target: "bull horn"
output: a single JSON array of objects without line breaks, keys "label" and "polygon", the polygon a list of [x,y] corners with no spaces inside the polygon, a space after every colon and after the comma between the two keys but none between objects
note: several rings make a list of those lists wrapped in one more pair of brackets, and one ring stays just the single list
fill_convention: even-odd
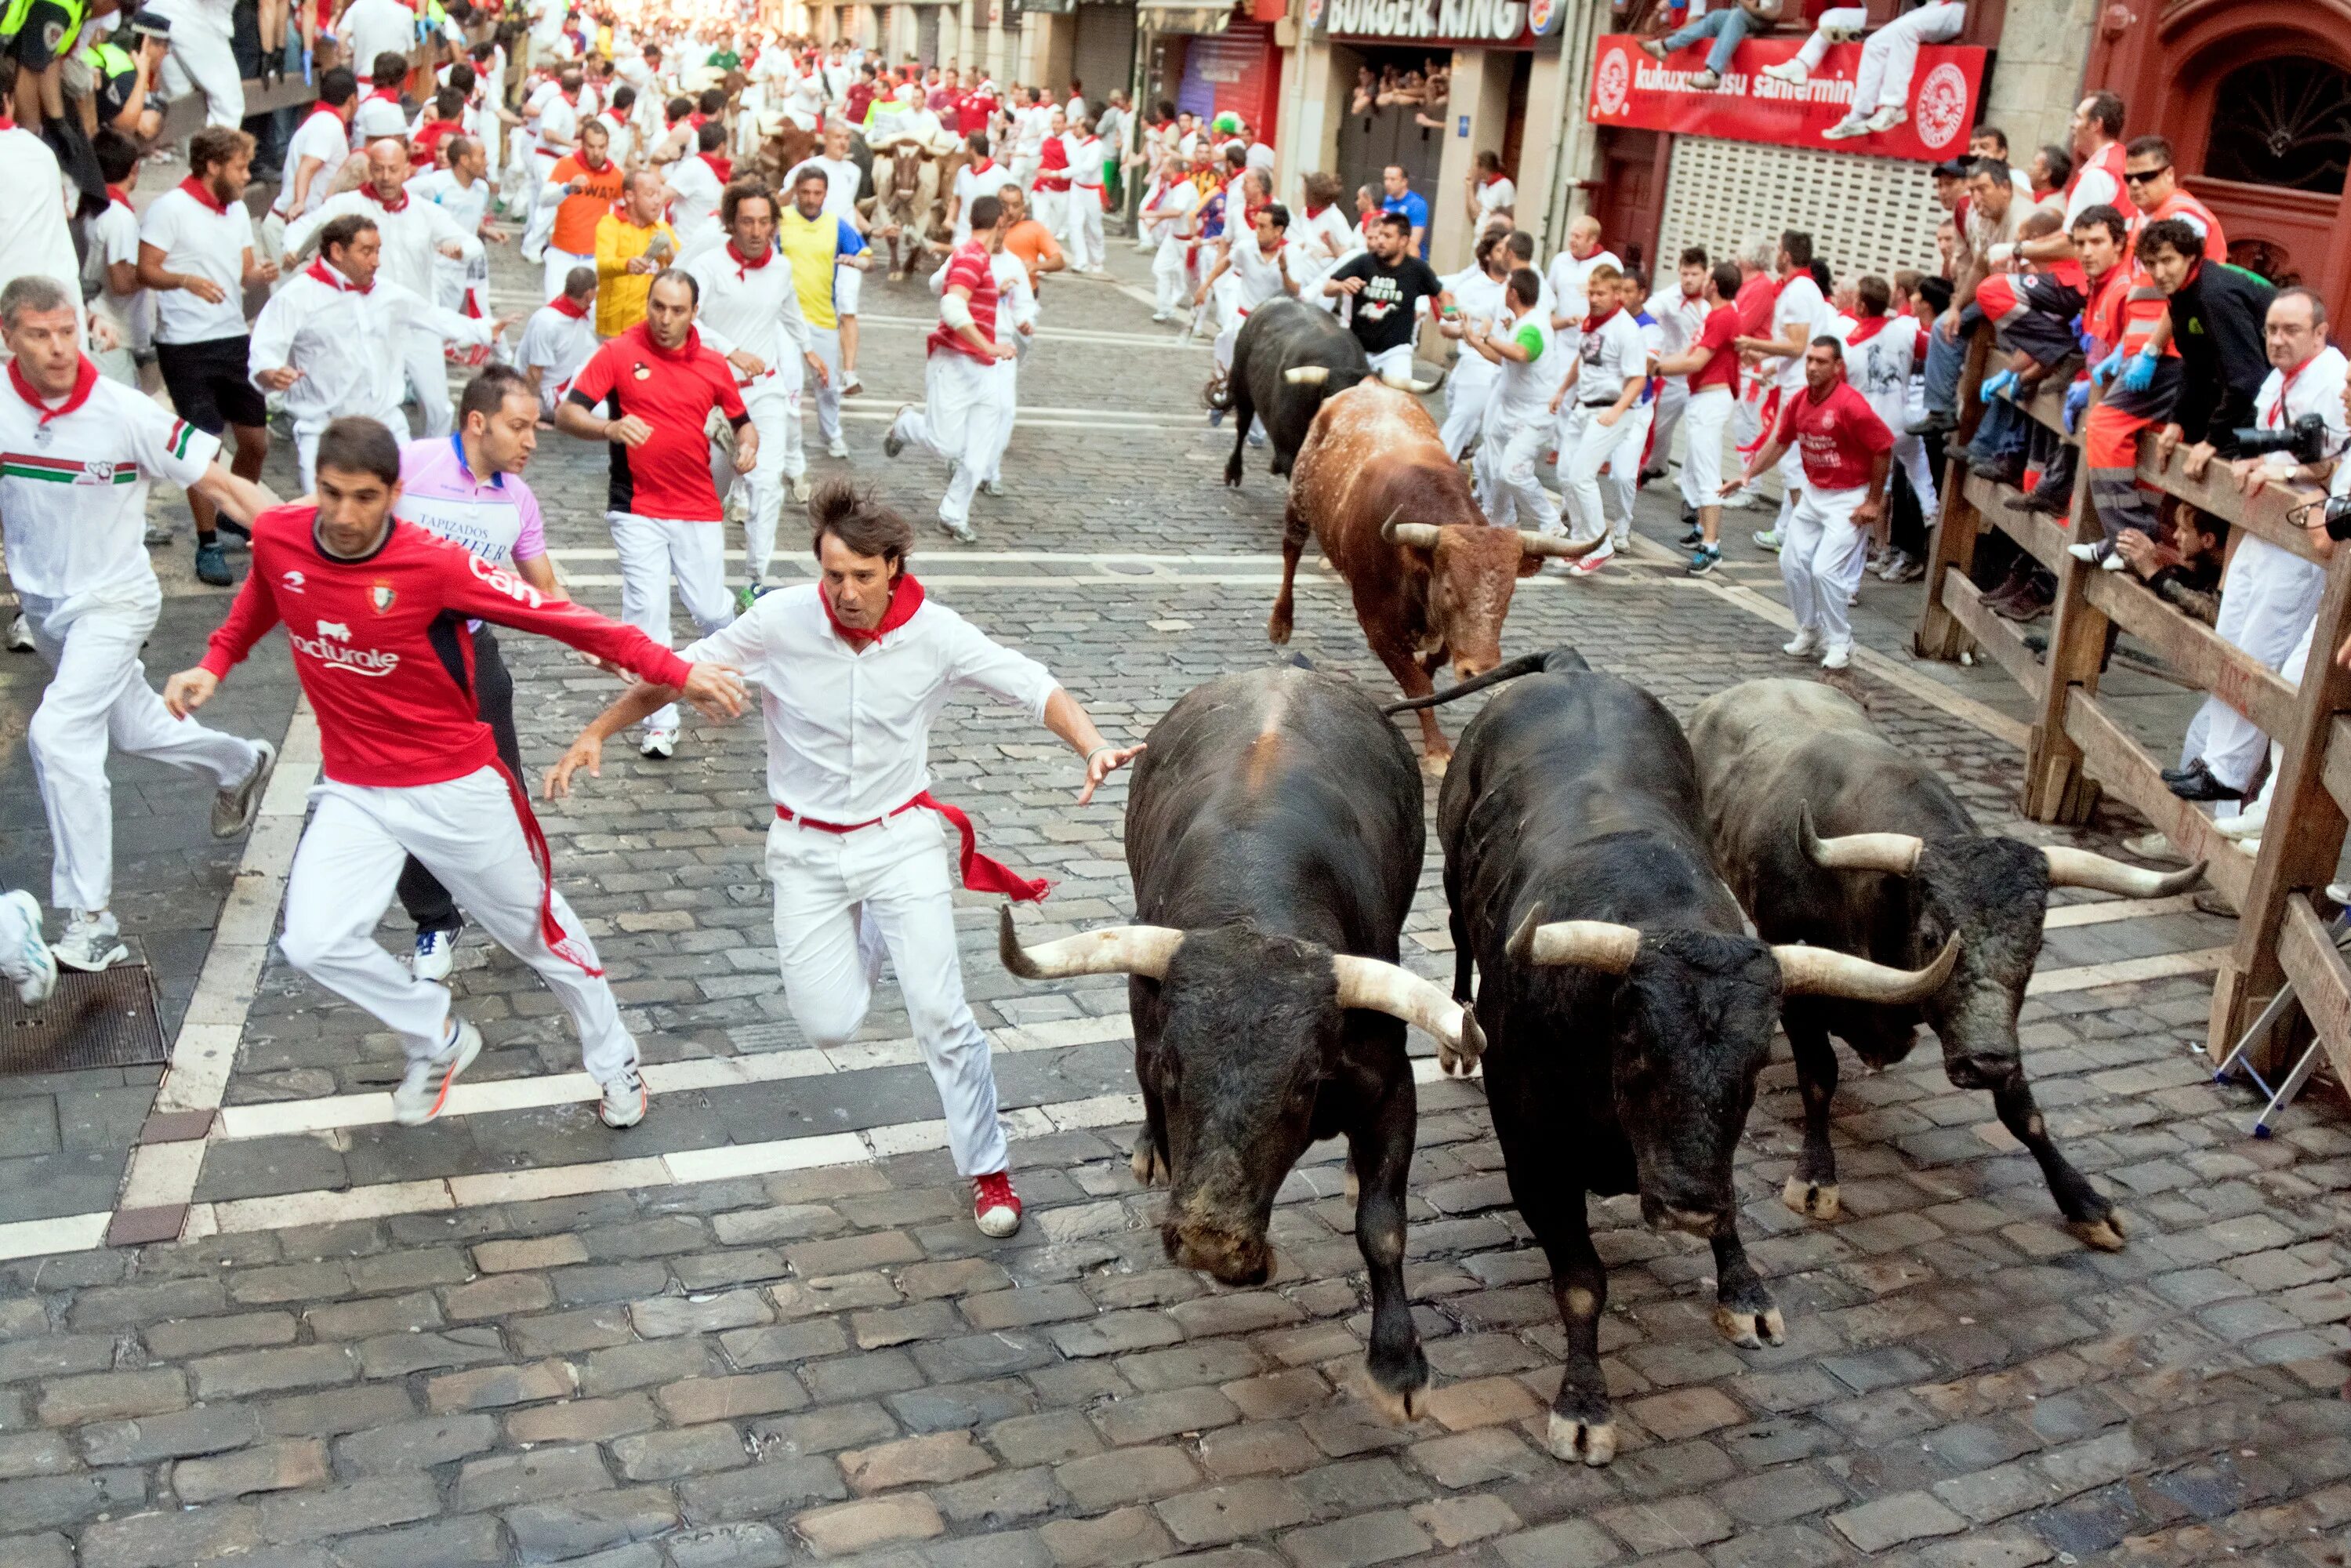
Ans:
[{"label": "bull horn", "polygon": [[1283,372],[1283,379],[1288,384],[1296,385],[1320,386],[1326,383],[1331,373],[1328,367],[1309,365],[1290,368]]},{"label": "bull horn", "polygon": [[1888,1005],[1914,1004],[1935,993],[1946,983],[1956,964],[1959,946],[1956,936],[1949,939],[1936,959],[1923,970],[1901,970],[1834,949],[1797,945],[1774,946],[1771,950],[1781,969],[1784,995],[1823,995]]},{"label": "bull horn", "polygon": [[1416,396],[1427,395],[1443,385],[1445,378],[1443,373],[1426,382],[1415,381],[1409,377],[1390,372],[1381,372],[1378,378],[1384,384]]},{"label": "bull horn", "polygon": [[1588,541],[1579,542],[1571,541],[1565,535],[1548,535],[1530,530],[1517,530],[1523,553],[1530,556],[1572,559],[1578,559],[1597,549],[1607,536],[1604,534]]},{"label": "bull horn", "polygon": [[1096,974],[1123,973],[1162,979],[1186,934],[1181,929],[1139,925],[1107,927],[1027,947],[1019,940],[1009,905],[1000,909],[999,957],[1007,970],[1025,979],[1049,979]]},{"label": "bull horn", "polygon": [[2208,862],[2199,862],[2181,872],[2167,874],[2130,865],[2086,850],[2062,846],[2044,846],[2042,851],[2048,862],[2050,884],[2053,887],[2080,887],[2115,894],[2132,900],[2170,896],[2189,890],[2203,882]]},{"label": "bull horn", "polygon": [[1823,840],[1818,837],[1813,827],[1809,801],[1800,802],[1799,840],[1806,858],[1823,869],[1880,872],[1904,876],[1912,875],[1924,847],[1923,840],[1914,835],[1882,831],[1841,835]]},{"label": "bull horn", "polygon": [[1639,928],[1608,922],[1578,920],[1542,922],[1542,910],[1539,905],[1527,915],[1506,944],[1506,952],[1514,961],[1543,966],[1575,966],[1619,975],[1629,969],[1643,938]]},{"label": "bull horn", "polygon": [[1398,522],[1395,512],[1382,524],[1381,534],[1383,540],[1391,544],[1430,549],[1434,549],[1439,541],[1440,528],[1435,525]]},{"label": "bull horn", "polygon": [[1440,1067],[1447,1073],[1465,1075],[1477,1065],[1485,1050],[1485,1040],[1473,1015],[1440,987],[1393,963],[1341,953],[1332,956],[1340,1006],[1379,1011],[1417,1026],[1438,1041]]}]

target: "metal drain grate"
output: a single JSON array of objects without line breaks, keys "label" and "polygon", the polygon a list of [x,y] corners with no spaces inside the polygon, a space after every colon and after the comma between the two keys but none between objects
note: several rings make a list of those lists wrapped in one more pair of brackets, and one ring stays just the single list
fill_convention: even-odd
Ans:
[{"label": "metal drain grate", "polygon": [[11,987],[0,986],[0,1076],[162,1063],[169,1060],[160,1024],[156,990],[151,971],[143,965],[120,964],[97,974],[63,970],[53,995],[37,1008],[27,1009],[16,1000]]}]

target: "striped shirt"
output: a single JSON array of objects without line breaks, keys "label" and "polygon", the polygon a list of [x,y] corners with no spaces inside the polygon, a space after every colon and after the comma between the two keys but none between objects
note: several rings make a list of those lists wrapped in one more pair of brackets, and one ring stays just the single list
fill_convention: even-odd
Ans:
[{"label": "striped shirt", "polygon": [[[987,247],[976,240],[957,247],[949,259],[941,292],[961,287],[968,291],[970,315],[981,340],[995,341],[997,308],[999,296]],[[927,352],[951,351],[992,363],[992,354],[973,345],[960,333],[943,322],[928,336]]]}]

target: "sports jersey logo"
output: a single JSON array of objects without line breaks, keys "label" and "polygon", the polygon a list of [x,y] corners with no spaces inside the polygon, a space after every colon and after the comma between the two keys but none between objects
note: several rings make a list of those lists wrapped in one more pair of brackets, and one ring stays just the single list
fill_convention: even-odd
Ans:
[{"label": "sports jersey logo", "polygon": [[112,461],[90,460],[85,462],[73,482],[78,485],[91,486],[107,486],[112,483],[116,466]]},{"label": "sports jersey logo", "polygon": [[297,652],[332,669],[372,678],[382,677],[394,672],[400,662],[399,653],[373,649],[357,649],[348,645],[351,633],[347,624],[320,621],[316,623],[318,635],[307,638],[288,629],[289,641]]},{"label": "sports jersey logo", "polygon": [[532,608],[540,608],[545,601],[538,590],[478,556],[467,554],[468,568],[475,576],[495,591]]},{"label": "sports jersey logo", "polygon": [[348,624],[322,620],[316,622],[317,635],[321,638],[332,638],[347,644],[351,639],[351,633]]},{"label": "sports jersey logo", "polygon": [[370,604],[375,613],[380,616],[385,614],[392,608],[397,597],[395,590],[387,583],[380,581],[371,585],[368,595]]},{"label": "sports jersey logo", "polygon": [[281,574],[281,587],[287,591],[298,594],[305,591],[306,577],[302,571],[289,570]]}]

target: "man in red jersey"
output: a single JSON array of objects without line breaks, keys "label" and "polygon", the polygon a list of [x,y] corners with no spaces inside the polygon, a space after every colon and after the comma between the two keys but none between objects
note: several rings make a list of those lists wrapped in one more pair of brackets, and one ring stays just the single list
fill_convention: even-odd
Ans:
[{"label": "man in red jersey", "polygon": [[446,988],[413,975],[374,941],[373,931],[409,856],[423,863],[483,928],[547,980],[571,1018],[608,1126],[633,1126],[647,1110],[635,1042],[622,1023],[591,942],[552,883],[548,847],[520,785],[499,760],[491,727],[479,718],[468,617],[551,637],[624,669],[674,685],[715,716],[739,713],[744,689],[730,669],[686,663],[638,632],[545,595],[522,580],[392,514],[400,492],[401,446],[383,424],[363,417],[332,423],[319,439],[317,504],[274,507],[254,519],[251,570],[200,665],[171,676],[163,699],[175,716],[195,710],[271,627],[284,621],[298,677],[320,727],[324,781],[288,876],[282,948],[290,963],[400,1034],[409,1065],[392,1097],[395,1120],[411,1126],[433,1119],[483,1043],[475,1028],[454,1014]]},{"label": "man in red jersey", "polygon": [[[720,630],[733,620],[733,604],[724,579],[724,517],[713,477],[708,416],[719,410],[737,433],[733,462],[737,473],[751,473],[758,463],[758,438],[726,361],[703,342],[695,325],[701,286],[693,274],[673,268],[657,274],[649,288],[645,319],[609,340],[579,371],[554,419],[558,429],[577,437],[610,443],[611,465],[607,516],[623,574],[622,620],[665,646],[670,637],[671,579],[703,635]],[[665,759],[674,755],[679,717],[674,704],[651,714],[640,743],[643,756]]]},{"label": "man in red jersey", "polygon": [[938,324],[927,339],[926,396],[924,407],[901,406],[884,440],[884,453],[894,459],[909,444],[925,446],[955,466],[938,512],[940,522],[950,537],[967,544],[975,538],[968,522],[971,495],[995,464],[1001,400],[997,395],[998,361],[1013,358],[1018,350],[996,337],[995,319],[999,298],[991,258],[1002,246],[1008,216],[999,196],[981,195],[971,204],[972,239],[954,251],[946,268]]}]

